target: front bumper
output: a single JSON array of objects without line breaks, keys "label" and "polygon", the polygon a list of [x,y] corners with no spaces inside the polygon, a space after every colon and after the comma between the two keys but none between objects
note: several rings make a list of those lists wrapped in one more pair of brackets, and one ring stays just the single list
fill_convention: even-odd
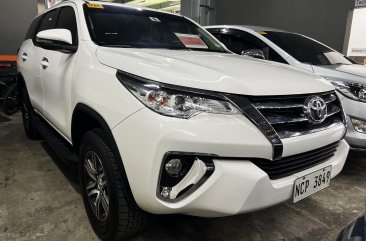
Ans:
[{"label": "front bumper", "polygon": [[348,127],[347,132],[345,139],[350,145],[353,149],[365,150],[366,152],[366,133],[362,133],[355,131],[355,130],[350,118],[353,117],[361,120],[365,120],[366,122],[366,103],[355,101],[338,94],[341,100],[344,109],[347,116]]},{"label": "front bumper", "polygon": [[[243,116],[230,116],[207,114],[201,114],[189,120],[176,119],[159,115],[147,109],[142,109],[116,127],[112,131],[120,152],[134,198],[140,207],[146,211],[157,214],[164,214],[179,213],[207,217],[215,217],[233,215],[265,208],[287,200],[292,196],[294,182],[297,178],[308,174],[327,166],[332,166],[332,177],[336,176],[342,169],[348,154],[349,146],[344,140],[341,141],[336,153],[332,158],[321,164],[291,176],[276,180],[270,180],[266,173],[244,157],[271,159],[273,152],[271,144],[253,124]],[[206,182],[186,198],[174,203],[162,201],[156,195],[161,164],[165,153],[171,152],[212,154],[220,157],[229,157],[224,160],[214,157],[215,171]],[[340,140],[344,134],[344,126],[308,135],[283,140],[284,147],[283,156],[288,156],[316,149]]]}]

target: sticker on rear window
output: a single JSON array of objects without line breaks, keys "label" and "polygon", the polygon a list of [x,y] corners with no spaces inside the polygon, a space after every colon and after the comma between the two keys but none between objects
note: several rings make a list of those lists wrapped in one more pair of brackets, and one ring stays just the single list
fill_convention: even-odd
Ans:
[{"label": "sticker on rear window", "polygon": [[90,8],[104,9],[103,5],[99,4],[87,3],[87,7]]},{"label": "sticker on rear window", "polygon": [[188,48],[199,48],[208,49],[208,47],[204,41],[197,35],[187,34],[175,33],[175,34],[184,45]]}]

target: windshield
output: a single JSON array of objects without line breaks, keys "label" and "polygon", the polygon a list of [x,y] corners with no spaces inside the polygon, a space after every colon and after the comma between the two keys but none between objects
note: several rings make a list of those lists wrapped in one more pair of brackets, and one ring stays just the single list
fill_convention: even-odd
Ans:
[{"label": "windshield", "polygon": [[279,32],[267,31],[265,32],[261,32],[262,36],[267,38],[296,59],[301,62],[314,65],[326,65],[349,64],[353,64],[353,62],[341,54],[331,49],[330,48],[311,39],[298,34],[289,33],[283,32]]},{"label": "windshield", "polygon": [[219,43],[217,40],[212,37],[204,30],[192,22],[181,16],[147,10],[135,9],[122,6],[100,5],[97,9],[95,6],[90,7],[85,3],[84,8],[85,15],[92,40],[97,44],[101,46],[111,47],[132,48],[154,48],[175,49],[216,52],[227,52]]}]

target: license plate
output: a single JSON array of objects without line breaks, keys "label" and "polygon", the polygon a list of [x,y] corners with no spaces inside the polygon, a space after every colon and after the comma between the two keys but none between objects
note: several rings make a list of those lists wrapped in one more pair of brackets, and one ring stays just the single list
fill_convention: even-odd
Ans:
[{"label": "license plate", "polygon": [[293,202],[295,203],[321,190],[328,187],[330,184],[331,174],[331,170],[332,168],[333,167],[329,166],[322,169],[307,175],[299,178],[295,181],[293,198]]}]

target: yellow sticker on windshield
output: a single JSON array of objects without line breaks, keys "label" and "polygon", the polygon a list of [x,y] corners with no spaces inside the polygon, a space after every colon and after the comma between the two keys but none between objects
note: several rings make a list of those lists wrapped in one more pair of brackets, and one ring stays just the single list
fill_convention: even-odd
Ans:
[{"label": "yellow sticker on windshield", "polygon": [[261,31],[256,31],[260,34],[263,35],[267,34],[267,32]]},{"label": "yellow sticker on windshield", "polygon": [[103,5],[99,4],[87,3],[87,6],[90,8],[104,9]]}]

